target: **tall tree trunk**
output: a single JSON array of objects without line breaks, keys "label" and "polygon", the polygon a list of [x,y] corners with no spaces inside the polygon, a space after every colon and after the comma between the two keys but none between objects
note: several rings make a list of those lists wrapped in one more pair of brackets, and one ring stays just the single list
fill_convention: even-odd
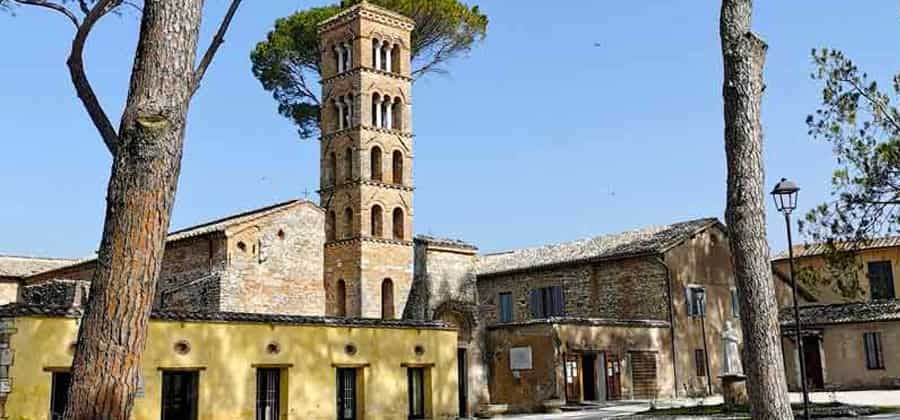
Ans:
[{"label": "tall tree trunk", "polygon": [[726,218],[728,227],[736,281],[741,302],[740,307],[749,395],[752,419],[793,419],[789,402],[783,363],[777,305],[769,260],[769,249],[766,238],[765,198],[760,111],[763,88],[763,69],[767,45],[750,30],[752,0],[723,0],[720,19],[720,31],[724,68],[723,96],[724,100],[725,144],[728,168]]},{"label": "tall tree trunk", "polygon": [[149,318],[161,265],[180,168],[185,124],[188,107],[195,85],[194,66],[201,15],[202,0],[145,0],[139,38],[126,107],[122,117],[107,195],[106,219],[95,273],[92,280],[90,297],[84,314],[73,365],[73,381],[65,418],[83,420],[129,418],[139,377]]}]

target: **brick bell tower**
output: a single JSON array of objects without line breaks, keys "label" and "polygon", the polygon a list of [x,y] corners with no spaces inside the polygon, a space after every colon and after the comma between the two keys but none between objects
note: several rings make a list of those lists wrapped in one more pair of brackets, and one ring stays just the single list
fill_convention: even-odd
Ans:
[{"label": "brick bell tower", "polygon": [[411,85],[410,36],[414,23],[411,19],[364,1],[319,24],[322,88],[321,117],[321,151],[320,204],[326,210],[325,283],[327,299],[326,314],[340,316],[378,318],[400,318],[413,280],[413,182],[412,178],[413,140],[411,121]]}]

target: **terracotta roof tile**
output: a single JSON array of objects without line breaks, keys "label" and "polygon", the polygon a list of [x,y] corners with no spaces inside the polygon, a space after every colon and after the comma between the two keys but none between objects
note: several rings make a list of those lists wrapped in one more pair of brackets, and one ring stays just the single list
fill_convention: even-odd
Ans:
[{"label": "terracotta roof tile", "polygon": [[[448,324],[442,321],[396,320],[388,320],[372,318],[346,318],[314,316],[227,312],[169,311],[154,310],[151,314],[151,319],[159,321],[230,323],[260,323],[286,325],[318,325],[358,327],[407,328],[438,329],[453,329]],[[73,307],[14,303],[0,306],[0,317],[53,317],[80,318],[83,312],[81,308]]]},{"label": "terracotta roof tile", "polygon": [[[844,242],[836,244],[839,250],[862,250],[892,247],[900,247],[900,236],[889,236],[872,239],[864,242]],[[805,257],[825,254],[828,250],[827,244],[823,243],[812,243],[808,244],[795,245],[793,249],[795,257]],[[789,257],[787,250],[783,250],[774,257],[772,261],[783,260]]]}]

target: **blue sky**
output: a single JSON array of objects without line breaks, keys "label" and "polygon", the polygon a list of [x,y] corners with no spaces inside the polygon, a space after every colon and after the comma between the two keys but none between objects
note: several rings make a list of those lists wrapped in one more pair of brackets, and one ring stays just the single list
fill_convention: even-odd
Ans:
[{"label": "blue sky", "polygon": [[[717,1],[466,0],[481,7],[491,19],[488,38],[469,55],[450,64],[451,75],[424,77],[414,87],[416,232],[461,237],[488,251],[548,243],[699,217],[724,217],[725,178]],[[0,67],[0,189],[0,253],[77,257],[91,254],[100,242],[109,157],[74,93],[64,63],[73,30],[62,17],[40,10],[19,8],[15,17],[0,16],[0,39],[5,39]],[[246,1],[192,105],[173,229],[312,192],[318,185],[318,143],[298,140],[290,122],[277,115],[274,102],[250,73],[249,52],[279,17],[326,1]],[[810,48],[824,46],[839,47],[884,85],[900,67],[895,41],[900,38],[900,9],[895,2],[806,1],[755,1],[754,29],[769,42],[763,115],[768,188],[781,176],[793,177],[803,188],[799,202],[804,210],[826,199],[834,161],[828,145],[808,138],[804,119],[817,105],[820,86],[810,78]],[[85,55],[89,74],[111,118],[118,121],[124,101],[138,24],[135,14],[103,19],[92,35]],[[227,6],[226,0],[208,0],[203,44]],[[770,245],[784,248],[783,222],[769,205]]]}]

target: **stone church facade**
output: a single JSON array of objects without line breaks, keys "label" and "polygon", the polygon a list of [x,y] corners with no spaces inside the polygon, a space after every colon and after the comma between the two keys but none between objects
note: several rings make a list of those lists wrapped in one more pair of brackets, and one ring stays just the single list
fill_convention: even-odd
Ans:
[{"label": "stone church facade", "polygon": [[[449,403],[456,414],[466,417],[484,410],[537,411],[549,406],[587,401],[661,397],[717,391],[718,345],[725,322],[736,320],[730,262],[724,228],[716,219],[703,219],[536,248],[480,256],[476,246],[459,240],[414,235],[412,106],[410,55],[413,20],[362,1],[323,23],[319,27],[322,77],[320,202],[292,200],[170,233],[155,301],[156,311],[170,318],[178,311],[196,312],[195,319],[267,319],[280,316],[315,317],[315,325],[377,319],[389,328],[455,328],[456,348],[440,349],[441,361],[455,350],[456,376],[433,388],[454,388],[455,402],[442,401],[443,416]],[[20,304],[50,307],[79,307],[86,302],[96,260],[62,262],[4,279]],[[340,368],[364,369],[365,364],[342,363]],[[428,367],[406,361],[406,367]]]}]

